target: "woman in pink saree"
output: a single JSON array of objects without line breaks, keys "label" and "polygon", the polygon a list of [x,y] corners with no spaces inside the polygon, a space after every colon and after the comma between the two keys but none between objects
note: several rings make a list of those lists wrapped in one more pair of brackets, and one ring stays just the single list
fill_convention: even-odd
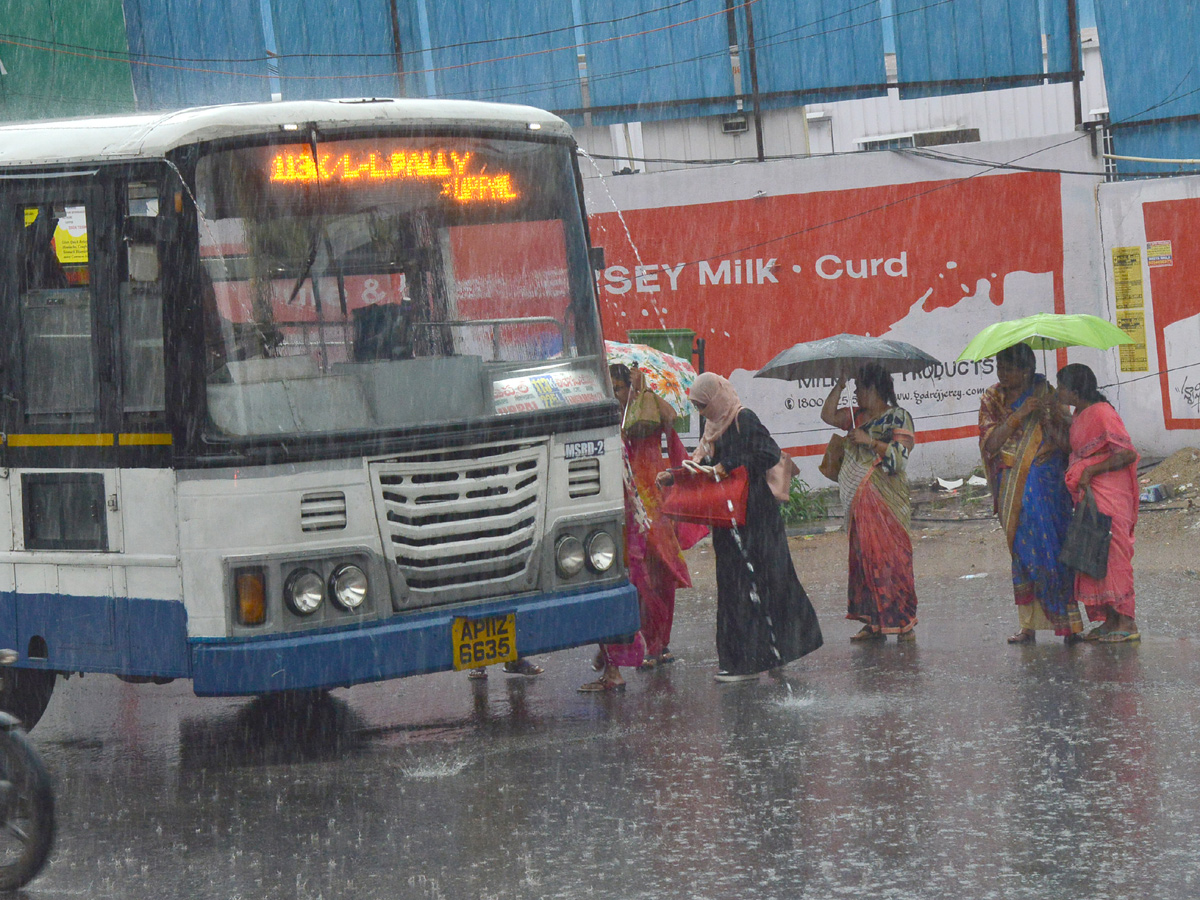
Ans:
[{"label": "woman in pink saree", "polygon": [[[670,465],[680,465],[687,453],[673,426],[677,415],[672,407],[656,394],[652,394],[658,407],[661,427],[651,435],[633,436],[622,431],[625,459],[626,555],[630,580],[638,590],[641,620],[640,641],[625,645],[602,644],[594,668],[602,672],[601,678],[580,687],[582,692],[621,691],[625,684],[618,668],[623,665],[649,669],[675,660],[668,647],[673,621],[676,588],[691,586],[690,575],[682,553],[708,533],[705,527],[674,522],[658,513],[663,498],[655,478]],[[639,394],[647,390],[641,371],[617,363],[609,367],[615,394],[623,409]],[[665,434],[669,461],[663,458],[661,441]]]},{"label": "woman in pink saree", "polygon": [[1071,364],[1058,371],[1057,394],[1062,403],[1074,407],[1074,417],[1070,430],[1071,456],[1064,480],[1076,505],[1090,489],[1101,513],[1112,517],[1112,533],[1106,576],[1098,579],[1076,572],[1075,599],[1085,605],[1090,621],[1104,621],[1086,635],[1084,639],[1109,643],[1140,640],[1135,619],[1135,603],[1132,561],[1134,550],[1134,529],[1138,515],[1137,453],[1122,420],[1098,389],[1096,377],[1090,368],[1081,364]]}]

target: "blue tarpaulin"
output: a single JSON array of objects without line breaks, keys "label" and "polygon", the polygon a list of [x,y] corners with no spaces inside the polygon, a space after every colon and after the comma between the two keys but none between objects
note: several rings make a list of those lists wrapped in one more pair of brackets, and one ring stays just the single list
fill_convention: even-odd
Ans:
[{"label": "blue tarpaulin", "polygon": [[155,0],[123,0],[137,106],[141,109],[160,109],[242,101],[270,99],[265,43],[258,0],[230,0],[214,4],[201,0],[173,0],[168,4]]},{"label": "blue tarpaulin", "polygon": [[422,92],[444,98],[513,102],[554,109],[576,108],[581,105],[574,23],[570,3],[565,0],[517,3],[501,0],[411,0],[416,6],[416,24],[421,57],[418,69],[409,80],[425,87]]},{"label": "blue tarpaulin", "polygon": [[286,0],[270,0],[278,60],[282,99],[318,99],[332,97],[405,96],[405,88],[398,56],[389,0],[340,0],[336,5],[290,2]]},{"label": "blue tarpaulin", "polygon": [[[1165,0],[1152,6],[1121,0],[1095,0],[1111,123],[1118,126],[1113,133],[1115,153],[1122,155],[1177,159],[1200,159],[1200,67],[1197,63],[1197,36],[1200,32],[1200,10],[1192,0]],[[1118,161],[1118,172],[1179,172],[1179,165]],[[1134,128],[1120,127],[1138,121],[1152,123]],[[1183,171],[1196,172],[1194,165]]]},{"label": "blue tarpaulin", "polygon": [[[787,92],[781,97],[764,99],[762,106],[772,108],[884,95],[887,89],[881,13],[878,3],[864,3],[860,0],[757,0],[748,8],[753,18],[759,93]],[[739,24],[742,47],[749,47],[745,7],[740,8]],[[748,65],[743,54],[743,93],[749,93],[751,86]]]},{"label": "blue tarpaulin", "polygon": [[[693,0],[671,3],[654,0],[632,3],[627,0],[580,0],[590,99],[593,107],[621,107],[629,111],[594,115],[594,123],[662,119],[732,112],[736,110],[730,53],[728,14],[724,0]],[[696,102],[707,98],[721,98],[710,102]]]},{"label": "blue tarpaulin", "polygon": [[[1037,84],[1043,80],[1042,43],[1038,0],[956,0],[952,3],[931,3],[927,0],[895,0],[894,30],[896,45],[897,74],[903,99],[979,90],[1009,88],[1023,84]],[[942,83],[904,87],[915,82],[938,82]]]}]

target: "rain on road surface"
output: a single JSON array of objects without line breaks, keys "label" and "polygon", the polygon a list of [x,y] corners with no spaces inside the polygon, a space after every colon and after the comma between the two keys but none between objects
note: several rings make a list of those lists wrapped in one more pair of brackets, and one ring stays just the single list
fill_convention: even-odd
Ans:
[{"label": "rain on road surface", "polygon": [[28,890],[30,897],[147,898],[606,898],[989,898],[1195,897],[1200,849],[1200,652],[1195,530],[1176,541],[1191,557],[1138,569],[1140,645],[1066,647],[1045,635],[1032,647],[1007,647],[1002,639],[1016,627],[1002,537],[990,523],[917,538],[920,637],[914,645],[850,645],[854,624],[844,621],[845,538],[834,534],[793,542],[798,570],[821,616],[827,646],[787,669],[784,678],[729,685],[714,684],[712,557],[702,546],[688,554],[698,587],[680,594],[672,648],[682,661],[654,673],[628,672],[624,695],[582,695],[574,688],[593,677],[585,648],[542,657],[547,673],[536,679],[506,677],[496,668],[483,684],[452,673],[336,691],[304,707],[268,700],[194,698],[187,683],[133,686],[103,675],[62,681],[34,738],[56,778],[60,828],[50,865]]}]

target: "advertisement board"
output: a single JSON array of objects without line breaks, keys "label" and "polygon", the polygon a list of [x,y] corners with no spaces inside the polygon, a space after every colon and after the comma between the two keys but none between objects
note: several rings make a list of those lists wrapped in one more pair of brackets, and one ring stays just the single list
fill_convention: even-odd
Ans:
[{"label": "advertisement board", "polygon": [[[915,418],[919,442],[976,438],[979,394],[995,381],[993,361],[955,362],[970,338],[988,324],[1039,312],[1063,312],[1063,225],[1060,177],[1053,173],[1009,173],[959,179],[757,197],[749,199],[599,214],[591,217],[593,242],[605,246],[607,266],[597,277],[606,337],[624,341],[629,329],[689,328],[706,341],[706,368],[731,378],[744,404],[755,410],[780,443],[796,457],[822,453],[831,429],[820,423],[820,408],[832,384],[820,378],[798,384],[754,377],[755,371],[791,344],[845,332],[893,338],[913,343],[939,360],[926,374],[896,378],[897,399]],[[1055,371],[1058,356],[1051,353],[1044,364]]]}]

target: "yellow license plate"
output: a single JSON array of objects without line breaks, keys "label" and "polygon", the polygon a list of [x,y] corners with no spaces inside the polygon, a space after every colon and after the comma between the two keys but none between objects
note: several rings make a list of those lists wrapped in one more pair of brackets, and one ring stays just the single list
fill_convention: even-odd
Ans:
[{"label": "yellow license plate", "polygon": [[459,670],[485,666],[505,662],[513,662],[518,658],[515,631],[515,613],[509,615],[476,619],[454,618],[452,628],[452,649],[455,669]]}]

